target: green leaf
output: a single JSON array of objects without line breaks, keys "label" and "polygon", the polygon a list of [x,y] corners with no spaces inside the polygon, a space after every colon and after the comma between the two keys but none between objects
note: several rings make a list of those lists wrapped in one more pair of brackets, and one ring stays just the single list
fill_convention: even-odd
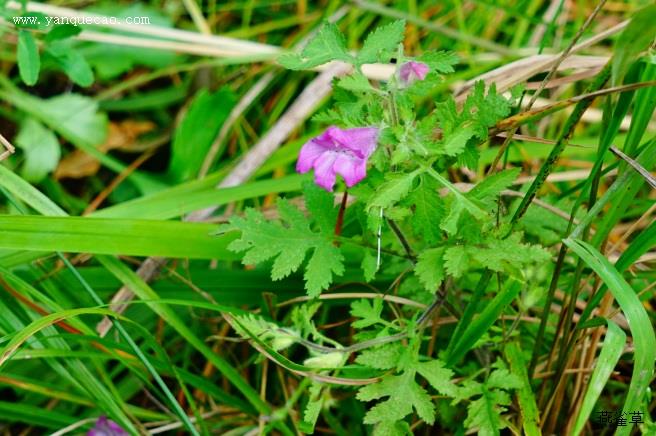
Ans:
[{"label": "green leaf", "polygon": [[225,247],[232,241],[232,234],[219,237],[211,235],[216,226],[209,224],[169,221],[137,220],[73,217],[57,217],[0,215],[0,225],[4,229],[0,234],[0,248],[42,251],[54,251],[101,254],[116,254],[140,256],[152,256],[213,259],[217,258],[234,259],[234,255]]},{"label": "green leaf", "polygon": [[491,365],[494,369],[488,377],[485,383],[485,387],[489,389],[495,388],[504,389],[517,389],[522,386],[521,379],[516,375],[510,372],[504,362],[499,358]]},{"label": "green leaf", "polygon": [[[44,14],[40,12],[28,11],[30,12],[26,12],[12,20],[18,29],[22,29],[45,30],[48,26],[48,17]],[[5,2],[0,2],[1,4]]]},{"label": "green leaf", "polygon": [[370,92],[374,90],[366,76],[359,72],[355,72],[342,78],[337,82],[337,86],[350,91],[357,92]]},{"label": "green leaf", "polygon": [[456,386],[451,379],[453,376],[453,371],[444,367],[444,363],[439,360],[432,360],[427,362],[419,362],[413,365],[413,368],[423,377],[429,382],[431,386],[441,394],[451,397],[455,397],[457,395],[456,390]]},{"label": "green leaf", "polygon": [[353,62],[353,57],[347,52],[345,38],[337,26],[333,23],[325,22],[317,34],[305,47],[300,54],[294,53],[284,54],[277,59],[283,67],[294,70],[307,69],[321,65],[334,60],[340,60],[349,63]]},{"label": "green leaf", "polygon": [[459,59],[456,53],[447,51],[430,51],[422,54],[417,60],[428,65],[431,71],[435,71],[441,73],[453,73],[454,70],[453,66],[459,62]]},{"label": "green leaf", "polygon": [[91,68],[82,54],[73,48],[69,41],[58,40],[49,44],[46,49],[46,53],[53,58],[55,62],[67,75],[75,84],[84,87],[90,86],[94,80],[94,75]]},{"label": "green leaf", "polygon": [[475,84],[463,107],[461,114],[462,120],[471,122],[474,127],[477,137],[482,140],[487,138],[488,134],[488,129],[492,127],[500,120],[509,115],[510,111],[510,103],[501,95],[497,94],[495,83],[490,86],[487,93],[485,91],[485,84],[482,80],[475,83]]},{"label": "green leaf", "polygon": [[[634,345],[633,373],[624,405],[621,410],[632,411],[642,410],[644,403],[644,397],[654,373],[654,365],[656,361],[656,336],[648,314],[645,308],[633,289],[626,281],[613,265],[592,246],[583,241],[567,238],[563,242],[576,253],[604,282],[618,303],[628,322]],[[632,428],[627,426],[618,428],[616,435],[628,435]],[[642,411],[648,413],[647,409]]]},{"label": "green leaf", "polygon": [[290,329],[282,329],[275,323],[269,322],[258,316],[250,313],[247,315],[235,316],[236,321],[235,329],[238,334],[247,339],[254,335],[264,341],[270,342],[270,346],[277,351],[287,348],[297,342],[300,337],[298,333]]},{"label": "green leaf", "polygon": [[496,199],[500,194],[501,192],[509,187],[517,177],[521,171],[521,168],[513,168],[498,172],[491,176],[485,178],[467,193],[467,197],[478,202],[484,206],[486,210],[491,210],[496,207]]},{"label": "green leaf", "polygon": [[35,85],[39,77],[40,61],[39,51],[34,38],[31,32],[26,30],[20,30],[18,34],[17,58],[20,76],[22,80],[26,85],[31,86]]},{"label": "green leaf", "polygon": [[197,93],[193,99],[183,119],[176,129],[173,137],[171,160],[169,166],[169,172],[176,181],[183,181],[197,177],[208,151],[233,107],[236,101],[234,93],[227,87],[223,87],[214,93],[204,89]]},{"label": "green leaf", "polygon": [[614,86],[619,85],[622,79],[634,57],[647,48],[653,41],[656,36],[656,29],[654,25],[656,21],[656,5],[651,4],[635,12],[631,20],[620,36],[615,44],[613,60],[612,61],[612,82]]},{"label": "green leaf", "polygon": [[405,421],[382,421],[376,425],[373,432],[373,436],[409,436],[413,435],[409,424]]},{"label": "green leaf", "polygon": [[314,297],[319,295],[321,291],[327,289],[332,282],[334,275],[341,276],[344,272],[344,258],[339,248],[331,244],[322,244],[316,247],[307,265],[304,277],[309,295]]},{"label": "green leaf", "polygon": [[37,110],[40,120],[60,134],[66,139],[76,144],[82,144],[95,147],[105,141],[107,133],[107,115],[98,111],[98,103],[90,97],[77,94],[64,94],[49,99],[34,103],[39,105]]},{"label": "green leaf", "polygon": [[439,196],[437,184],[432,178],[422,176],[418,188],[411,192],[408,198],[409,203],[414,205],[414,212],[412,218],[412,223],[414,231],[417,236],[421,236],[428,244],[434,244],[441,239],[441,233],[439,224],[442,220],[445,212],[443,202]]},{"label": "green leaf", "polygon": [[413,408],[421,419],[428,424],[432,424],[435,418],[434,413],[434,406],[429,395],[414,379],[414,371],[407,371],[400,375],[387,375],[380,382],[364,386],[358,391],[357,398],[362,401],[369,401],[387,397],[388,399],[378,403],[368,411],[363,420],[364,424],[375,424],[381,422],[399,421],[413,412]]},{"label": "green leaf", "polygon": [[228,248],[233,251],[244,252],[242,262],[247,265],[260,263],[274,258],[272,270],[272,280],[279,280],[298,270],[305,258],[307,251],[313,250],[304,275],[307,290],[310,296],[316,296],[330,285],[334,275],[340,275],[344,273],[343,256],[339,248],[333,244],[333,231],[323,217],[318,220],[323,220],[322,228],[328,227],[329,231],[314,232],[311,228],[311,222],[295,207],[283,199],[277,203],[280,214],[280,223],[265,220],[261,213],[253,209],[247,209],[245,217],[236,216],[230,219],[230,226],[223,226],[224,230],[237,229],[242,232],[241,237],[231,243]]},{"label": "green leaf", "polygon": [[57,167],[61,154],[60,145],[55,135],[36,120],[30,117],[25,119],[15,140],[17,146],[23,150],[25,154],[25,161],[21,170],[21,174],[27,181],[34,182],[39,182]]},{"label": "green leaf", "polygon": [[456,278],[461,277],[469,267],[471,262],[467,254],[467,252],[464,246],[454,246],[447,249],[443,256],[444,262],[444,266],[447,272]]},{"label": "green leaf", "polygon": [[364,277],[366,282],[369,282],[374,279],[378,267],[377,263],[377,259],[368,249],[364,253],[361,265],[363,272]]},{"label": "green leaf", "polygon": [[377,369],[385,370],[394,369],[398,367],[405,350],[400,343],[392,343],[369,349],[362,351],[356,359],[356,363]]},{"label": "green leaf", "polygon": [[610,320],[606,320],[608,328],[605,337],[600,353],[589,381],[587,389],[578,415],[574,427],[573,435],[579,435],[583,429],[591,414],[595,405],[600,397],[604,387],[608,381],[622,354],[626,343],[626,335],[619,326]]},{"label": "green leaf", "polygon": [[518,401],[521,412],[521,421],[526,436],[541,436],[541,431],[539,425],[540,421],[540,417],[536,399],[531,386],[525,362],[518,342],[510,342],[506,344],[504,351],[510,364],[512,374],[518,379],[519,383],[517,394]]},{"label": "green leaf", "polygon": [[460,206],[472,214],[476,219],[483,219],[488,216],[481,208],[469,199],[461,192],[449,181],[432,168],[428,168],[427,172],[444,187],[448,189],[453,194],[455,199]]},{"label": "green leaf", "polygon": [[365,299],[354,301],[351,305],[351,309],[350,313],[353,317],[362,318],[351,323],[353,327],[360,329],[372,326],[379,323],[384,323],[381,317],[383,306],[383,300],[379,298],[369,300]]},{"label": "green leaf", "polygon": [[506,392],[499,390],[494,390],[490,391],[484,388],[483,394],[480,398],[471,402],[467,409],[467,417],[464,424],[470,430],[477,429],[476,434],[483,436],[495,436],[500,434],[499,430],[504,429],[506,425],[501,418],[501,414],[511,402],[510,396]]},{"label": "green leaf", "polygon": [[40,331],[60,321],[65,320],[71,317],[76,317],[82,315],[92,314],[108,316],[117,316],[114,312],[108,309],[96,308],[84,308],[80,309],[73,309],[65,310],[43,316],[32,322],[23,329],[15,333],[4,347],[0,350],[0,369],[4,365],[17,350],[24,343],[31,337]]},{"label": "green leaf", "polygon": [[[94,68],[98,76],[104,80],[108,80],[116,78],[122,74],[134,70],[138,66],[144,66],[154,70],[163,68],[176,63],[184,62],[184,57],[172,51],[145,47],[131,47],[127,50],[125,46],[115,44],[95,42],[85,47],[85,57]],[[163,9],[147,5],[142,2],[130,2],[126,3],[110,2],[103,2],[93,4],[93,11],[89,7],[89,12],[99,13],[109,17],[115,17],[121,22],[125,22],[128,17],[147,17],[152,25],[161,28],[173,28],[173,18]],[[110,27],[104,30],[113,34],[123,34],[122,32]]]},{"label": "green leaf", "polygon": [[440,228],[446,232],[450,235],[456,235],[458,231],[458,224],[465,210],[464,204],[458,197],[454,197],[449,206],[448,210],[448,214],[441,219],[440,224]]},{"label": "green leaf", "polygon": [[435,292],[445,277],[444,261],[445,247],[438,247],[425,250],[419,255],[415,268],[415,273],[428,292]]},{"label": "green leaf", "polygon": [[475,133],[473,128],[465,126],[446,136],[441,146],[440,153],[449,156],[456,156],[460,154],[464,151],[467,141],[473,137]]},{"label": "green leaf", "polygon": [[191,212],[212,206],[220,206],[228,203],[265,196],[266,194],[300,191],[302,182],[308,180],[308,175],[293,174],[279,178],[270,178],[243,184],[239,186],[215,189],[216,184],[225,174],[217,172],[201,180],[195,180],[177,185],[157,192],[101,209],[90,215],[94,217],[117,218],[134,218],[167,220],[178,217]]},{"label": "green leaf", "polygon": [[308,434],[314,433],[314,429],[320,413],[323,406],[324,400],[323,396],[321,395],[323,387],[320,383],[313,383],[308,390],[310,395],[310,397],[304,411],[301,431]]},{"label": "green leaf", "polygon": [[[156,292],[133,271],[116,258],[102,255],[95,258],[110,272],[141,299],[149,301],[146,304],[210,362],[239,390],[260,413],[271,413],[270,406],[260,398],[258,393],[242,378],[240,373],[196,335],[188,325],[169,307],[165,304],[156,302],[160,299]],[[37,212],[52,216],[65,217],[67,213],[48,198],[26,182],[0,164],[0,185],[25,202]],[[95,383],[97,387],[90,386],[90,391],[98,398],[99,404],[121,418],[120,422],[125,428],[132,429],[132,425],[112,395],[91,374],[82,363],[76,360],[79,365],[73,365],[73,372],[80,375],[79,379]],[[194,303],[186,299],[183,304],[187,306]],[[209,305],[215,310],[217,305]]]},{"label": "green leaf", "polygon": [[372,209],[379,210],[380,208],[384,209],[390,207],[405,197],[413,186],[413,183],[416,177],[419,173],[419,169],[410,173],[402,174],[392,174],[387,177],[386,181],[379,186],[375,193],[369,201],[367,205],[367,210],[371,211]]},{"label": "green leaf", "polygon": [[307,209],[314,218],[321,232],[327,235],[333,233],[335,228],[339,210],[335,205],[335,198],[333,194],[325,190],[320,188],[313,182],[308,180],[302,184],[304,198]]},{"label": "green leaf", "polygon": [[78,35],[82,30],[80,27],[69,24],[64,24],[62,25],[56,25],[46,34],[44,39],[47,43],[60,40],[69,38]]},{"label": "green leaf", "polygon": [[545,262],[551,258],[549,252],[539,246],[522,243],[522,232],[515,232],[503,240],[493,237],[487,237],[484,241],[471,245],[467,244],[449,248],[445,255],[445,263],[448,272],[458,278],[467,270],[477,268],[485,268],[499,272],[504,272],[519,279],[523,278],[521,268],[534,263]]},{"label": "green leaf", "polygon": [[398,48],[399,44],[403,42],[405,30],[405,20],[398,20],[386,25],[378,27],[368,35],[361,49],[356,58],[357,65],[379,62],[384,63],[389,62]]},{"label": "green leaf", "polygon": [[[447,350],[446,364],[450,367],[454,365],[465,355],[499,318],[506,308],[512,303],[519,293],[521,289],[521,284],[515,280],[511,280],[485,307],[485,308],[476,319],[466,326],[463,332],[455,341],[454,346]],[[501,383],[504,383],[502,378]]]}]

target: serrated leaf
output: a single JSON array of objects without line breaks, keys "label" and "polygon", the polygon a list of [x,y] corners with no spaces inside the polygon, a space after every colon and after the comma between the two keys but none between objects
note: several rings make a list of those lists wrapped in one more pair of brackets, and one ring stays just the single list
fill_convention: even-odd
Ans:
[{"label": "serrated leaf", "polygon": [[356,328],[365,328],[383,322],[381,315],[383,307],[383,300],[379,298],[368,300],[363,299],[354,301],[351,305],[351,315],[360,319],[352,323],[352,326]]},{"label": "serrated leaf", "polygon": [[306,283],[306,287],[309,296],[314,297],[318,296],[322,290],[327,289],[332,282],[334,275],[341,276],[344,272],[344,258],[339,249],[331,243],[318,245],[314,248],[314,252],[307,265],[304,277]]},{"label": "serrated leaf", "polygon": [[515,232],[505,239],[489,237],[480,243],[470,246],[466,244],[448,248],[444,256],[446,270],[455,277],[461,277],[467,269],[484,268],[499,272],[504,272],[518,279],[522,279],[522,268],[531,264],[549,261],[551,257],[548,251],[539,246],[522,243],[522,232]]},{"label": "serrated leaf", "polygon": [[407,436],[413,434],[410,428],[410,425],[405,421],[382,421],[376,425],[373,432],[373,436]]},{"label": "serrated leaf", "polygon": [[323,405],[324,400],[321,394],[322,386],[318,383],[313,383],[308,390],[310,394],[310,398],[307,404],[304,412],[302,426],[301,430],[306,433],[313,433],[315,426]]},{"label": "serrated leaf", "polygon": [[444,255],[444,265],[448,273],[457,278],[461,277],[468,268],[470,261],[464,246],[455,246],[447,249]]},{"label": "serrated leaf", "polygon": [[418,170],[405,174],[391,174],[384,183],[380,185],[370,200],[367,206],[367,210],[388,208],[398,202],[408,194],[419,171]]},{"label": "serrated leaf", "polygon": [[278,203],[281,222],[266,221],[260,212],[253,209],[247,209],[245,217],[234,216],[226,229],[237,229],[242,231],[241,237],[233,241],[228,247],[231,251],[244,252],[242,262],[246,264],[257,264],[273,258],[272,279],[279,280],[298,270],[306,256],[308,251],[312,250],[304,275],[306,289],[310,296],[316,296],[331,284],[334,275],[340,275],[344,273],[343,256],[339,248],[333,244],[332,230],[328,233],[314,232],[309,221],[302,212],[282,198]]},{"label": "serrated leaf", "polygon": [[510,372],[503,362],[499,358],[492,366],[497,368],[492,371],[486,381],[486,387],[489,389],[493,388],[508,389],[517,389],[522,386],[521,379],[516,375]]},{"label": "serrated leaf", "polygon": [[464,423],[469,430],[477,430],[477,435],[488,436],[495,436],[500,434],[499,430],[504,429],[506,425],[501,418],[501,414],[507,410],[504,406],[510,404],[510,397],[506,392],[498,390],[489,391],[484,389],[482,396],[478,399],[471,402],[467,409],[468,413]]},{"label": "serrated leaf", "polygon": [[337,82],[337,86],[350,91],[357,92],[369,92],[373,90],[373,89],[368,79],[361,72],[355,72],[342,78]]},{"label": "serrated leaf", "polygon": [[456,156],[460,154],[464,151],[467,141],[473,137],[475,133],[473,129],[465,126],[458,129],[444,138],[439,152],[448,156]]},{"label": "serrated leaf", "polygon": [[364,276],[366,282],[369,282],[374,279],[378,267],[376,258],[368,249],[364,254],[361,266]]},{"label": "serrated leaf", "polygon": [[367,424],[375,424],[380,422],[399,421],[412,412],[414,408],[420,418],[428,424],[432,424],[434,420],[434,406],[430,397],[426,391],[415,382],[413,371],[407,371],[399,376],[391,375],[383,378],[380,382],[362,387],[358,392],[357,398],[362,401],[369,401],[387,397],[388,399],[378,403],[367,412],[363,422]]},{"label": "serrated leaf", "polygon": [[519,168],[513,168],[498,172],[491,176],[487,177],[475,186],[466,196],[471,199],[476,200],[486,208],[486,210],[490,210],[496,206],[496,199],[501,192],[511,186],[513,181],[514,181],[522,170]]},{"label": "serrated leaf", "polygon": [[463,107],[461,115],[466,120],[471,122],[478,139],[486,139],[488,135],[488,129],[493,126],[500,120],[509,115],[510,111],[510,104],[505,98],[496,92],[496,85],[493,83],[486,92],[484,81],[478,81],[475,84]]},{"label": "serrated leaf", "polygon": [[457,394],[457,390],[456,386],[451,379],[454,374],[452,370],[444,367],[444,363],[438,360],[433,360],[426,362],[419,362],[414,365],[414,369],[429,382],[431,386],[441,394],[451,397],[455,397]]},{"label": "serrated leaf", "polygon": [[419,61],[428,65],[431,71],[436,71],[442,73],[450,73],[454,72],[453,66],[459,62],[459,59],[456,53],[448,51],[432,51],[422,54],[418,59]]},{"label": "serrated leaf", "polygon": [[40,68],[40,58],[38,48],[31,32],[26,30],[20,30],[18,34],[17,59],[20,77],[25,84],[32,87],[38,80]]},{"label": "serrated leaf", "polygon": [[435,248],[424,250],[418,257],[414,270],[420,281],[428,292],[435,292],[444,279],[445,273],[443,256],[444,258],[445,247],[439,247]]},{"label": "serrated leaf", "polygon": [[294,53],[284,54],[278,58],[279,63],[286,68],[295,70],[312,68],[334,60],[340,60],[349,63],[353,61],[353,57],[347,52],[346,43],[343,35],[334,23],[325,22],[317,34],[305,47],[300,54]]},{"label": "serrated leaf", "polygon": [[458,229],[457,225],[460,218],[465,209],[463,202],[457,197],[454,198],[450,205],[448,214],[444,217],[440,223],[440,227],[446,232],[450,235],[455,235]]},{"label": "serrated leaf", "polygon": [[475,247],[468,249],[469,256],[481,265],[485,267],[499,272],[503,271],[511,273],[521,266],[537,262],[547,262],[551,257],[547,251],[536,245],[523,244],[521,241],[522,235],[520,232],[516,232],[504,239],[487,239],[485,248]]},{"label": "serrated leaf", "polygon": [[412,220],[412,224],[416,235],[421,237],[429,244],[433,244],[440,240],[441,235],[439,223],[442,221],[444,214],[444,208],[443,203],[437,191],[437,184],[432,179],[422,176],[422,180],[419,186],[408,197],[409,202],[414,205],[414,211]]},{"label": "serrated leaf", "polygon": [[356,363],[376,369],[386,370],[393,369],[398,366],[405,349],[398,343],[393,343],[362,351],[356,359]]},{"label": "serrated leaf", "polygon": [[302,186],[306,208],[311,214],[318,225],[321,232],[328,234],[334,232],[338,213],[338,209],[335,205],[335,198],[332,193],[320,188],[314,183],[310,181],[305,181]]},{"label": "serrated leaf", "polygon": [[362,48],[355,59],[359,65],[378,62],[385,63],[389,62],[398,46],[404,40],[405,26],[405,20],[398,20],[386,25],[378,27],[367,36]]}]

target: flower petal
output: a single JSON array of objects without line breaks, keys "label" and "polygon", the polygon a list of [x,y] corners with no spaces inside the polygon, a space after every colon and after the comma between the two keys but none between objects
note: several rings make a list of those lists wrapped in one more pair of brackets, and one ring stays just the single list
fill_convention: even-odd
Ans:
[{"label": "flower petal", "polygon": [[331,133],[339,145],[355,153],[358,157],[366,159],[372,154],[376,147],[377,139],[379,131],[378,128],[372,127],[364,127],[360,128],[354,128],[343,130],[337,129],[338,131]]},{"label": "flower petal", "polygon": [[366,160],[350,156],[341,153],[336,159],[333,166],[334,172],[341,175],[344,179],[348,187],[352,187],[366,177]]},{"label": "flower petal", "polygon": [[326,152],[321,158],[315,161],[314,170],[315,168],[315,183],[320,186],[329,191],[332,191],[336,180],[336,175],[333,166],[338,154],[334,152]]},{"label": "flower petal", "polygon": [[410,84],[417,80],[424,80],[429,71],[429,67],[425,64],[420,62],[409,61],[400,66],[399,72],[399,76],[402,82],[406,84]]},{"label": "flower petal", "polygon": [[328,150],[319,143],[318,144],[317,138],[311,140],[304,144],[300,151],[296,167],[297,172],[301,173],[305,173],[309,171],[314,165],[316,161],[320,158],[322,154],[327,152]]}]

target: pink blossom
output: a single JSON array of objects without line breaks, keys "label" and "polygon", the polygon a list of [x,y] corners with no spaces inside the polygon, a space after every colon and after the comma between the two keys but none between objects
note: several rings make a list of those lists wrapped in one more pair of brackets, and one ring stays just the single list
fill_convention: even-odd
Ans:
[{"label": "pink blossom", "polygon": [[367,160],[376,147],[379,130],[374,127],[351,128],[343,130],[335,126],[331,126],[323,133],[304,144],[300,152],[296,167],[298,173],[305,173],[314,168],[315,183],[328,191],[332,191],[336,180],[336,175],[340,174],[344,179],[348,187],[355,185],[366,176]]},{"label": "pink blossom", "polygon": [[410,84],[417,80],[424,80],[429,71],[429,67],[425,64],[420,62],[409,61],[400,66],[399,72],[399,76],[401,80],[404,84]]},{"label": "pink blossom", "polygon": [[87,436],[128,436],[128,433],[122,428],[118,424],[104,416],[100,416],[96,422],[94,427],[87,434]]}]

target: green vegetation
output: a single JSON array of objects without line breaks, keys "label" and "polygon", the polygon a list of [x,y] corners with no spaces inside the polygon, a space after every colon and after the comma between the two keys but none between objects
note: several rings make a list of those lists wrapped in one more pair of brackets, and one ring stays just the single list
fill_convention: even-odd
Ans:
[{"label": "green vegetation", "polygon": [[226,434],[230,435],[581,434],[655,434],[654,416],[656,215],[656,7],[650,2],[476,1],[319,1],[291,0],[96,2],[0,2],[2,40],[0,94],[0,434]]}]

